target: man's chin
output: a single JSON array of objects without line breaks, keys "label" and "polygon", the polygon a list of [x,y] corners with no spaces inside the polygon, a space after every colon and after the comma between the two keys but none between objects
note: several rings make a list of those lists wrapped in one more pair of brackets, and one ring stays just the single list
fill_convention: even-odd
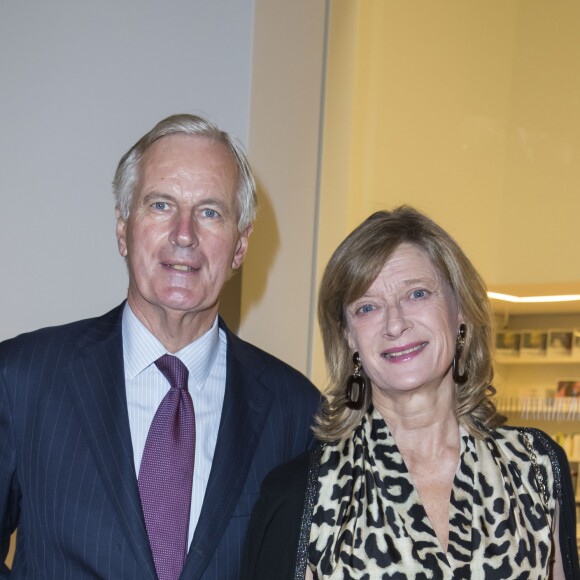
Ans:
[{"label": "man's chin", "polygon": [[166,295],[151,297],[136,296],[129,294],[128,299],[129,304],[133,310],[155,312],[164,312],[168,315],[182,315],[190,313],[194,314],[208,311],[217,310],[217,301],[205,301],[198,296],[190,293],[181,292],[172,292]]},{"label": "man's chin", "polygon": [[158,303],[158,307],[170,314],[182,315],[185,314],[195,314],[205,312],[213,309],[213,307],[198,300],[188,299],[172,299],[170,300],[163,300]]}]

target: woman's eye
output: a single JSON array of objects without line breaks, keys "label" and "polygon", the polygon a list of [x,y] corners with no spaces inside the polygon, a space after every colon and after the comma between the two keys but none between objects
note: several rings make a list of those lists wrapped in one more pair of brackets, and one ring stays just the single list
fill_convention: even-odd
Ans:
[{"label": "woman's eye", "polygon": [[413,290],[411,297],[414,299],[422,299],[428,296],[428,291],[423,289]]},{"label": "woman's eye", "polygon": [[369,304],[365,304],[358,308],[357,312],[363,314],[365,314],[374,310],[374,306],[373,306]]}]

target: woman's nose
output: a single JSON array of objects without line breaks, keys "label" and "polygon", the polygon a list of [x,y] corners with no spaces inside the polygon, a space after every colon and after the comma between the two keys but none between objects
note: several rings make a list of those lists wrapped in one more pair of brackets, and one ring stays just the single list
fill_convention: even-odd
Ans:
[{"label": "woman's nose", "polygon": [[412,327],[412,324],[410,320],[405,314],[403,307],[399,304],[393,304],[385,309],[385,320],[384,329],[386,336],[397,338],[406,330]]}]

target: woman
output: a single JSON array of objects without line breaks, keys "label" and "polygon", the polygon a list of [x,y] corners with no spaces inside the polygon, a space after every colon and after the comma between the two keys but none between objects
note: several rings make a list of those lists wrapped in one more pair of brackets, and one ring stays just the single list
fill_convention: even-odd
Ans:
[{"label": "woman", "polygon": [[368,579],[385,578],[490,578],[579,578],[575,536],[575,510],[569,469],[564,452],[541,431],[504,427],[492,401],[492,316],[483,281],[452,237],[417,210],[404,206],[393,211],[374,213],[345,239],[332,256],[323,277],[319,299],[319,318],[332,385],[314,428],[321,444],[311,453],[275,470],[266,480],[251,521],[242,578],[254,580],[292,578]]}]

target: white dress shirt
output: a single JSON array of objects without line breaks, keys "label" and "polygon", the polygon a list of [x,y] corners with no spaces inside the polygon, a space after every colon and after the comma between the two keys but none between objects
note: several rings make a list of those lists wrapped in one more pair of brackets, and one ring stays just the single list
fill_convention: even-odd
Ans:
[{"label": "white dress shirt", "polygon": [[[188,543],[190,544],[199,518],[212,464],[217,438],[225,390],[227,340],[224,332],[219,329],[217,316],[212,328],[199,338],[176,353],[168,353],[178,357],[189,369],[188,389],[193,401],[196,424],[196,444]],[[138,319],[126,303],[123,314],[122,327],[124,366],[128,411],[136,473],[138,474],[149,429],[157,409],[170,387],[167,380],[154,364],[155,360],[168,352],[164,347]]]}]

